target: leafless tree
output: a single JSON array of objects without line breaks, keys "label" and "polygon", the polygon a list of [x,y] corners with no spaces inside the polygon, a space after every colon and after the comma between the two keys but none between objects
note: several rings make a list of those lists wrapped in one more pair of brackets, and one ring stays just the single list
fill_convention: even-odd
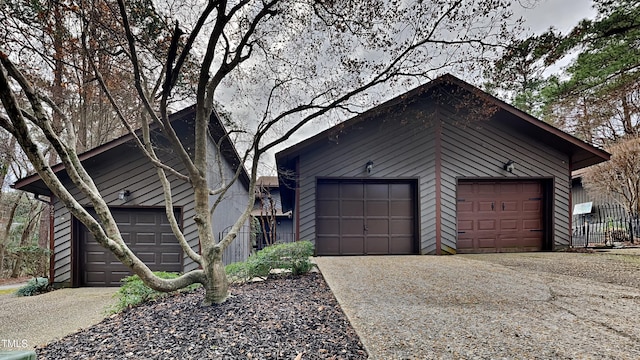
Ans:
[{"label": "leafless tree", "polygon": [[[510,42],[517,21],[512,20],[508,1],[482,0],[457,1],[313,0],[218,0],[183,2],[117,1],[91,2],[102,7],[103,16],[112,20],[107,55],[132,71],[131,81],[137,93],[136,124],[114,94],[116,90],[89,51],[96,40],[91,30],[97,18],[84,16],[85,2],[66,15],[80,20],[75,31],[81,33],[79,51],[84,51],[94,79],[112,106],[118,120],[134,137],[139,147],[155,167],[165,193],[166,212],[175,234],[185,253],[201,267],[174,279],[160,279],[127,247],[106,202],[78,159],[76,127],[70,116],[42,86],[42,79],[51,74],[41,72],[29,59],[21,59],[18,48],[3,49],[0,53],[0,96],[2,103],[0,126],[13,135],[43,180],[61,202],[91,231],[97,242],[112,252],[150,287],[162,291],[172,291],[194,283],[202,283],[206,291],[205,304],[219,303],[227,299],[228,287],[222,260],[223,250],[231,244],[251,214],[257,175],[261,156],[287,140],[306,124],[342,114],[357,113],[370,106],[373,94],[383,85],[402,90],[445,71],[472,72],[501,44]],[[207,162],[207,129],[216,98],[223,100],[232,108],[240,111],[246,119],[236,119],[230,130],[245,135],[238,138],[250,175],[249,194],[244,212],[222,240],[215,239],[211,218],[220,202],[209,205],[210,196],[224,197],[241,172],[219,184],[209,184],[206,177],[207,169],[216,165]],[[184,148],[173,130],[169,118],[172,106],[180,96],[178,85],[189,77],[188,63],[199,64],[195,78],[195,145],[191,152]],[[171,184],[167,176],[188,182],[194,190],[195,217],[201,248],[199,253],[189,247],[172,212]],[[42,139],[53,148],[74,184],[97,212],[96,219],[73,197],[50,167],[41,151]],[[182,173],[161,162],[150,134],[151,125],[161,129],[186,170]],[[148,35],[148,20],[139,16],[141,9],[160,9],[157,26],[172,30],[156,47]],[[53,55],[43,48],[40,59],[50,60]],[[53,117],[60,119],[61,129],[53,127]]]},{"label": "leafless tree", "polygon": [[631,214],[640,214],[640,138],[634,137],[617,142],[607,149],[612,155],[609,161],[591,167],[583,174],[583,183],[587,191],[598,196],[606,196],[619,203]]}]

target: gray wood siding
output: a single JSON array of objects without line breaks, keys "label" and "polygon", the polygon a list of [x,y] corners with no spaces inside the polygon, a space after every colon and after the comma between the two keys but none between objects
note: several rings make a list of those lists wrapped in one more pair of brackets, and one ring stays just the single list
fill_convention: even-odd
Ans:
[{"label": "gray wood siding", "polygon": [[[434,218],[435,194],[433,190],[434,176],[434,128],[429,122],[412,119],[399,119],[395,121],[370,120],[366,123],[366,127],[351,129],[346,133],[340,135],[337,144],[328,140],[311,151],[300,155],[300,239],[315,241],[315,194],[317,177],[384,179],[418,179],[419,212],[420,224],[419,232],[421,253],[435,253],[435,222]],[[374,162],[372,174],[366,174],[365,165],[369,160]],[[405,123],[400,120],[412,120]]]},{"label": "gray wood siding", "polygon": [[[500,178],[525,179],[529,177],[540,178],[553,178],[554,189],[553,194],[554,207],[553,220],[553,235],[555,246],[569,246],[569,201],[570,197],[569,160],[568,156],[523,134],[509,131],[489,121],[479,121],[461,125],[452,113],[444,109],[441,113],[443,126],[442,145],[442,167],[441,172],[442,194],[442,210],[441,217],[443,250],[447,247],[455,249],[457,236],[456,221],[456,181],[461,178]],[[509,160],[515,161],[515,172],[511,174],[504,170],[502,165]]]},{"label": "gray wood siding", "polygon": [[[234,182],[224,196],[224,200],[220,203],[215,211],[212,215],[212,219],[213,232],[219,241],[229,227],[233,225],[246,209],[248,200],[248,192],[240,180]],[[222,166],[223,178],[221,177],[221,173],[217,161],[217,150],[211,138],[209,138],[210,141],[207,154],[209,167],[208,166],[207,179],[212,189],[220,187],[225,182],[227,182],[234,177],[234,169],[224,156],[221,162]],[[243,226],[238,236],[225,250],[223,254],[223,260],[225,264],[242,261],[246,260],[250,254],[252,249],[249,233],[248,221]],[[218,196],[211,196],[209,202],[212,206],[218,197]]]},{"label": "gray wood siding", "polygon": [[[102,156],[98,164],[87,167],[102,196],[110,206],[153,207],[164,207],[164,194],[155,169],[140,152],[137,148],[127,145],[123,145],[110,151],[111,156]],[[71,270],[72,224],[70,212],[58,202],[55,204],[54,233],[54,282],[59,283],[69,283],[71,279]],[[199,246],[197,228],[193,220],[195,213],[193,205],[193,192],[190,184],[170,176],[174,206],[182,210],[182,230],[191,247],[198,252]],[[231,214],[235,213],[237,198],[243,192],[246,200],[247,190],[239,184],[233,190],[234,198],[221,204],[219,213],[224,213],[227,206]],[[166,163],[182,173],[186,173],[178,158],[169,157],[166,153],[160,155]],[[229,249],[236,260],[239,255],[246,253],[246,245],[236,240],[232,246],[240,246],[240,250]],[[184,271],[191,271],[199,266],[185,255],[184,260]],[[126,203],[118,199],[118,193],[123,189],[131,190],[131,197]],[[78,190],[72,187],[69,191],[84,205],[89,205],[87,200],[81,196]],[[226,226],[220,221],[215,221],[218,227]]]}]

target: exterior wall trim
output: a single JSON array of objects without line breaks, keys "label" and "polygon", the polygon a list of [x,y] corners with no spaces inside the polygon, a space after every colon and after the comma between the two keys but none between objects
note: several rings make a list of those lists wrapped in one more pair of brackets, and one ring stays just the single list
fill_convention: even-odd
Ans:
[{"label": "exterior wall trim", "polygon": [[441,194],[441,175],[442,153],[442,123],[440,119],[439,107],[436,108],[435,135],[435,205],[435,209],[436,249],[436,255],[441,255],[442,251],[442,247],[441,243],[442,239],[442,222],[442,211],[441,207],[442,203]]}]

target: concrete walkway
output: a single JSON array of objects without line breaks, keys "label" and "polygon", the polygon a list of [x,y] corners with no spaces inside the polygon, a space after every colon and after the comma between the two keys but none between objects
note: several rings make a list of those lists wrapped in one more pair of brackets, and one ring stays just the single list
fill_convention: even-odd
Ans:
[{"label": "concrete walkway", "polygon": [[[640,358],[640,311],[640,292],[638,288],[614,285],[576,277],[504,266],[477,257],[446,256],[317,257],[315,261],[337,299],[368,351],[371,359],[409,359],[556,358],[623,359]],[[548,254],[553,261],[576,261],[575,266],[590,271],[582,256],[552,257],[556,254]]]},{"label": "concrete walkway", "polygon": [[0,295],[0,351],[17,350],[29,350],[99,322],[106,316],[106,308],[115,302],[113,295],[119,288],[68,288],[30,297],[20,297],[10,294]]}]

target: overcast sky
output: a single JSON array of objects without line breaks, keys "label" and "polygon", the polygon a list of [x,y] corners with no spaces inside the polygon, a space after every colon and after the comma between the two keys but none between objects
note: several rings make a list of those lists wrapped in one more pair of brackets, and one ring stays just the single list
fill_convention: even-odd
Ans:
[{"label": "overcast sky", "polygon": [[[524,17],[526,30],[525,36],[536,33],[541,33],[552,27],[564,33],[568,32],[581,20],[585,18],[592,18],[597,14],[593,7],[593,1],[589,0],[513,0],[513,8],[515,15]],[[278,151],[295,144],[324,130],[328,126],[323,126],[315,124],[310,124],[304,127],[286,143],[276,149]],[[274,157],[275,151],[262,157],[263,164],[262,175],[275,175],[276,171],[274,161]],[[473,79],[466,79],[462,79],[473,83]],[[531,5],[535,2],[535,6]]]},{"label": "overcast sky", "polygon": [[594,17],[596,12],[592,7],[594,1],[586,0],[542,0],[534,8],[526,8],[530,0],[520,0],[519,3],[525,6],[515,6],[514,9],[518,14],[524,17],[527,26],[535,33],[543,32],[552,26],[565,33],[578,23],[581,19]]}]

